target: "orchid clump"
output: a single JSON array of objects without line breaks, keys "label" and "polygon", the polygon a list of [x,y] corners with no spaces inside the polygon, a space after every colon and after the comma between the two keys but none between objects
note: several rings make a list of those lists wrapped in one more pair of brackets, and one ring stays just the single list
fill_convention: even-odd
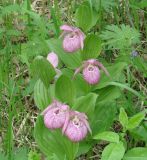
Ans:
[{"label": "orchid clump", "polygon": [[60,28],[63,32],[61,36],[62,38],[63,36],[63,49],[67,52],[72,53],[80,49],[83,49],[85,36],[84,34],[79,28],[67,25],[62,25]]},{"label": "orchid clump", "polygon": [[40,114],[44,116],[44,123],[47,128],[52,129],[62,128],[62,133],[66,135],[70,140],[74,142],[78,142],[84,139],[89,131],[91,134],[91,130],[88,122],[88,118],[85,113],[81,113],[77,111],[70,110],[70,107],[56,100],[55,100]]}]

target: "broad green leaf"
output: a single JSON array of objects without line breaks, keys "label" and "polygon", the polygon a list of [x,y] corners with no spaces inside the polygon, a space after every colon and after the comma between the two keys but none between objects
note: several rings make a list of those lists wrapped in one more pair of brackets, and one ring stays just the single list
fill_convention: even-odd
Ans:
[{"label": "broad green leaf", "polygon": [[139,147],[135,147],[137,148],[134,148],[128,151],[127,152],[124,157],[123,160],[147,160],[147,148]]},{"label": "broad green leaf", "polygon": [[93,139],[100,140],[102,140],[112,142],[118,143],[119,141],[119,135],[117,133],[109,131],[104,131],[106,132],[97,133],[99,134],[95,135]]},{"label": "broad green leaf", "polygon": [[106,76],[102,71],[100,81],[97,85],[93,86],[92,90],[100,89],[105,87],[109,85],[109,83],[113,81],[117,81],[118,82],[123,80],[123,75],[124,77],[123,73],[123,69],[127,66],[127,64],[123,62],[119,62],[119,63],[114,64],[111,66],[107,67],[105,66],[107,69],[110,75],[110,77]]},{"label": "broad green leaf", "polygon": [[95,108],[96,98],[97,100],[97,95],[93,93],[90,93],[85,96],[82,96],[76,100],[76,101],[73,108],[76,110],[78,110],[78,111],[86,113],[86,115],[89,115],[87,116],[92,118],[93,113]]},{"label": "broad green leaf", "polygon": [[[73,81],[74,85],[75,84],[77,96],[82,96],[88,94],[90,90],[90,86],[83,78],[81,74],[80,74],[76,75],[76,76]],[[74,74],[73,70],[65,68],[63,68],[62,71],[62,73],[66,75],[67,76],[72,79]]]},{"label": "broad green leaf", "polygon": [[79,6],[79,7],[76,11],[75,17],[76,21],[76,25],[81,28],[86,32],[87,31],[91,28],[93,21],[93,15],[91,7],[89,3],[83,3],[83,4]]},{"label": "broad green leaf", "polygon": [[51,101],[51,97],[49,89],[46,88],[41,80],[38,80],[35,85],[34,88],[34,97],[35,103],[39,109],[43,110],[45,108],[49,105]]},{"label": "broad green leaf", "polygon": [[100,53],[102,48],[101,43],[101,41],[97,35],[91,34],[89,35],[88,35],[84,41],[84,47],[82,51],[81,50],[82,59],[85,60],[98,57]]},{"label": "broad green leaf", "polygon": [[0,151],[0,160],[8,160],[7,156],[6,156],[2,153]]},{"label": "broad green leaf", "polygon": [[83,154],[85,154],[90,150],[93,145],[92,141],[90,142],[89,140],[87,144],[87,141],[81,141],[79,144],[79,149],[78,150],[77,157],[78,157]]},{"label": "broad green leaf", "polygon": [[28,152],[27,148],[20,148],[17,150],[16,151],[14,155],[14,160],[20,160],[20,158],[21,156],[21,159],[26,160],[28,160]]},{"label": "broad green leaf", "polygon": [[32,71],[34,75],[36,75],[40,80],[41,78],[41,80],[48,89],[49,86],[51,81],[52,82],[54,78],[54,77],[56,74],[56,73],[53,67],[46,59],[41,56],[37,56],[34,60],[32,66]]},{"label": "broad green leaf", "polygon": [[136,140],[141,140],[147,142],[147,124],[145,121],[143,124],[138,127],[133,129],[133,130],[130,131],[132,137]]},{"label": "broad green leaf", "polygon": [[112,101],[107,101],[107,103],[105,102],[101,103],[97,103],[95,107],[94,115],[94,119],[91,124],[91,128],[92,128],[93,135],[95,135],[104,131],[109,130],[111,125],[112,125],[115,118],[116,112],[116,104]]},{"label": "broad green leaf", "polygon": [[98,102],[103,101],[111,101],[111,100],[119,98],[121,94],[121,90],[117,87],[113,86],[107,86],[107,87],[94,91],[99,95],[97,100]]},{"label": "broad green leaf", "polygon": [[56,155],[57,158],[61,160],[64,160],[66,156],[67,160],[74,160],[76,156],[78,149],[79,144],[71,142],[68,138],[63,135],[62,136],[61,130],[49,130],[49,129],[45,127],[42,116],[39,116],[36,123],[35,128],[34,134],[35,138],[36,141],[41,151],[48,157],[53,157],[53,155]]},{"label": "broad green leaf", "polygon": [[75,87],[73,81],[71,79],[64,75],[61,75],[58,79],[55,86],[55,94],[58,99],[65,103],[69,103],[71,105],[73,104],[75,97],[76,93],[75,91]]},{"label": "broad green leaf", "polygon": [[111,143],[105,147],[102,153],[102,157],[101,160],[122,160],[123,156],[124,156],[125,150],[124,146],[122,142],[118,142],[120,143]]},{"label": "broad green leaf", "polygon": [[50,50],[51,51],[55,52],[59,57],[64,64],[69,68],[74,69],[80,66],[81,64],[81,58],[79,53],[78,52],[73,54],[66,53],[63,49],[62,44],[62,40],[60,39],[51,39],[47,41],[49,42],[48,43]]},{"label": "broad green leaf", "polygon": [[119,121],[122,125],[123,127],[124,130],[127,126],[128,124],[128,117],[124,109],[125,108],[120,108]]},{"label": "broad green leaf", "polygon": [[130,118],[128,122],[127,128],[128,130],[138,127],[136,126],[140,126],[139,125],[144,118],[145,116],[143,112],[141,112],[137,114]]}]

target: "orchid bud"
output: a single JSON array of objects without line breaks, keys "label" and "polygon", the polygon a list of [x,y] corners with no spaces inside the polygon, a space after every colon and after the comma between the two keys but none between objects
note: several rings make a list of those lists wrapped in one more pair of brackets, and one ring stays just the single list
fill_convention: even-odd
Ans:
[{"label": "orchid bud", "polygon": [[54,68],[56,68],[58,65],[58,60],[59,62],[58,58],[57,54],[56,54],[53,52],[49,53],[47,56],[47,60],[51,63]]},{"label": "orchid bud", "polygon": [[63,131],[66,136],[72,141],[74,142],[78,142],[84,139],[86,136],[88,132],[88,129],[90,133],[91,131],[91,130],[89,126],[89,124],[87,120],[87,116],[83,113],[82,113],[75,111],[71,111],[69,118],[69,120],[67,124],[66,123],[66,127],[64,127],[64,131]]},{"label": "orchid bud", "polygon": [[100,68],[104,71],[107,76],[109,76],[109,74],[107,70],[100,62],[95,59],[90,59],[86,61],[85,61],[82,66],[77,69],[76,70],[74,76],[80,72],[82,70],[83,77],[87,83],[91,84],[92,85],[97,84],[99,82],[100,78],[100,72],[99,68]]},{"label": "orchid bud", "polygon": [[59,28],[64,31],[63,33],[64,37],[63,42],[63,49],[67,52],[71,53],[76,51],[80,49],[83,49],[84,41],[85,36],[83,32],[78,28],[66,25],[64,25]]},{"label": "orchid bud", "polygon": [[45,111],[44,113],[43,111],[44,119],[44,123],[47,128],[51,129],[62,128],[66,120],[67,114],[68,116],[69,106],[61,103],[57,101],[53,102]]}]

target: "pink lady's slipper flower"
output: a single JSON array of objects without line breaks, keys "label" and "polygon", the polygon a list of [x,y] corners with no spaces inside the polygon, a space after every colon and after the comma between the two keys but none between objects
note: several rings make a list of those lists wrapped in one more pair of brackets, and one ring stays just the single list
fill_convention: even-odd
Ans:
[{"label": "pink lady's slipper flower", "polygon": [[82,113],[75,111],[71,111],[69,116],[69,120],[65,123],[62,131],[70,140],[74,142],[78,142],[84,139],[86,136],[88,132],[88,130],[91,134],[91,130],[89,124],[87,120],[88,119],[86,115],[83,113]]},{"label": "pink lady's slipper flower", "polygon": [[47,60],[51,63],[54,68],[56,68],[58,66],[58,62],[59,62],[57,54],[53,52],[50,52],[47,56]]},{"label": "pink lady's slipper flower", "polygon": [[109,74],[107,70],[103,65],[104,64],[101,64],[98,60],[94,59],[92,59],[85,61],[82,65],[82,66],[76,69],[74,76],[80,72],[82,70],[83,77],[88,83],[93,85],[98,83],[100,78],[100,72],[99,68],[100,68],[104,71],[107,76],[109,76]]},{"label": "pink lady's slipper flower", "polygon": [[69,106],[61,103],[56,100],[54,101],[53,102],[53,103],[46,108],[42,113],[43,116],[44,114],[44,123],[47,128],[52,129],[62,128],[67,120],[68,120],[69,110]]},{"label": "pink lady's slipper flower", "polygon": [[66,25],[62,25],[60,28],[62,31],[63,29],[63,34],[60,36],[64,36],[63,43],[63,48],[66,52],[70,52],[71,53],[77,51],[79,49],[83,49],[84,44],[84,40],[85,36],[83,32],[78,28]]}]

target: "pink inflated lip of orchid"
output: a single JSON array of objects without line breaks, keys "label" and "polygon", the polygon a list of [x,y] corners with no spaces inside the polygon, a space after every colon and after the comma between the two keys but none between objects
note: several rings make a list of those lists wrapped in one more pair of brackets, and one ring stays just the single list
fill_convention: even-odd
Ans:
[{"label": "pink inflated lip of orchid", "polygon": [[103,64],[98,61],[99,60],[94,59],[90,59],[88,60],[83,62],[82,66],[76,69],[76,70],[74,74],[74,78],[75,76],[75,75],[82,71],[83,77],[87,83],[91,84],[92,85],[97,84],[99,82],[100,78],[100,72],[99,68],[103,70],[106,75],[109,76],[109,74],[107,70],[103,65]]},{"label": "pink inflated lip of orchid", "polygon": [[65,123],[63,128],[62,131],[70,140],[74,142],[78,142],[84,139],[86,136],[88,132],[88,130],[91,134],[91,130],[89,125],[87,116],[83,113],[81,113],[77,111],[70,111],[69,118],[69,120]]},{"label": "pink inflated lip of orchid", "polygon": [[69,110],[69,106],[61,103],[62,102],[60,102],[56,100],[54,100],[52,104],[47,107],[42,113],[41,115],[45,116],[44,117],[44,123],[47,128],[52,129],[62,128],[64,125],[65,121],[67,121],[66,119],[68,118]]},{"label": "pink inflated lip of orchid", "polygon": [[61,37],[65,37],[63,39],[63,49],[67,52],[71,53],[76,51],[80,49],[83,49],[85,36],[83,32],[78,28],[72,26],[66,25],[62,25],[60,28],[63,32],[61,36]]}]

